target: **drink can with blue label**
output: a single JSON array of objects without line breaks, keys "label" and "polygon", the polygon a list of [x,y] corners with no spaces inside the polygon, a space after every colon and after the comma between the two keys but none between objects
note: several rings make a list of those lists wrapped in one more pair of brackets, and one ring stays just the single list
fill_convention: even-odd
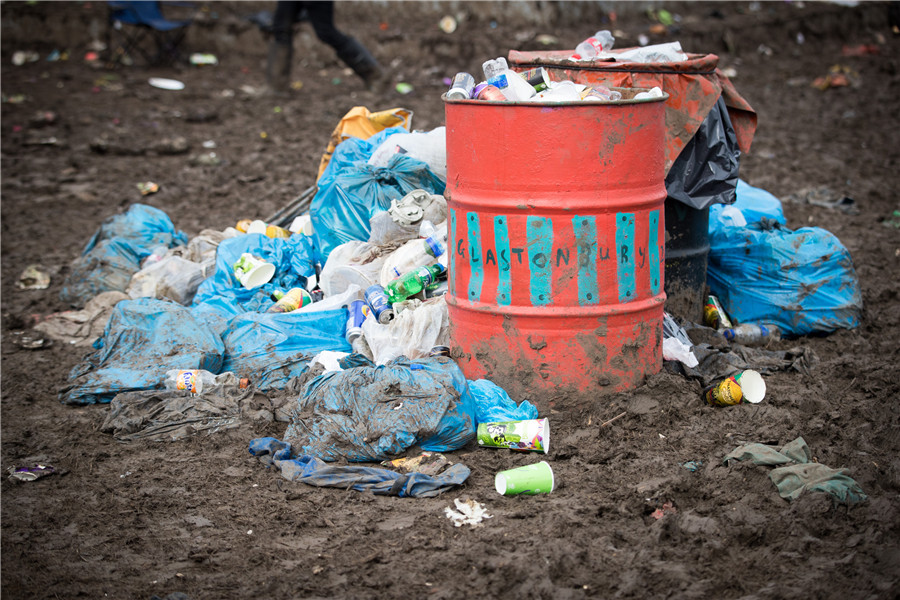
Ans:
[{"label": "drink can with blue label", "polygon": [[388,324],[394,317],[394,312],[383,287],[376,283],[365,290],[365,300],[373,314],[380,324]]}]

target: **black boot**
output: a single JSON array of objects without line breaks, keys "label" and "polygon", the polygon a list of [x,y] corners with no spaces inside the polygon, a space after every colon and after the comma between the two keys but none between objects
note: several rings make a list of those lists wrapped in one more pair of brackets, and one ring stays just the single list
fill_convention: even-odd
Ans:
[{"label": "black boot", "polygon": [[363,79],[368,89],[379,93],[386,84],[387,77],[380,64],[364,46],[354,38],[348,37],[346,42],[337,49],[338,57],[354,70],[353,71]]},{"label": "black boot", "polygon": [[288,95],[290,87],[290,75],[292,66],[293,52],[293,48],[291,44],[286,45],[278,43],[273,40],[269,44],[266,74],[267,85],[269,94],[279,96],[284,96]]}]

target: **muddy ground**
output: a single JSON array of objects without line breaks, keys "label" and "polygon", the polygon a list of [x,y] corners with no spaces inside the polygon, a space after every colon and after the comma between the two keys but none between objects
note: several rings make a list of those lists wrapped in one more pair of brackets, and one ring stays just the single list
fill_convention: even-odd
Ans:
[{"label": "muddy ground", "polygon": [[[617,10],[620,45],[634,45],[654,22],[636,4],[338,3],[338,24],[361,39],[413,93],[369,93],[302,24],[293,78],[304,84],[289,100],[278,101],[248,93],[264,84],[265,42],[242,17],[270,4],[209,2],[187,40],[187,50],[217,53],[218,67],[95,67],[81,59],[105,29],[105,3],[2,3],[2,469],[38,462],[55,466],[56,474],[25,484],[2,479],[2,593],[4,598],[147,598],[181,592],[192,598],[458,598],[463,597],[894,598],[900,588],[900,386],[897,382],[900,330],[900,230],[883,223],[899,203],[900,37],[885,3],[698,3],[663,5],[682,20],[652,41],[680,40],[690,52],[714,52],[760,117],[752,151],[742,157],[741,178],[782,198],[816,187],[854,199],[858,214],[802,203],[784,202],[790,226],[821,226],[836,234],[852,253],[865,304],[859,329],[798,340],[819,358],[809,375],[785,371],[768,376],[764,403],[719,409],[703,405],[698,383],[663,372],[635,390],[548,415],[555,433],[549,456],[560,486],[551,495],[504,498],[492,489],[495,471],[535,461],[535,456],[467,448],[451,454],[473,470],[465,486],[435,499],[401,499],[287,482],[247,453],[250,439],[282,435],[286,424],[253,425],[177,443],[119,442],[99,431],[107,406],[62,406],[56,392],[85,352],[60,344],[37,350],[19,348],[16,333],[29,327],[33,315],[65,310],[58,294],[69,265],[104,219],[139,201],[161,208],[189,235],[274,213],[311,185],[333,125],[355,104],[375,110],[402,105],[414,111],[413,127],[426,130],[443,124],[442,79],[512,49],[540,49],[539,33],[559,38],[550,48],[570,48],[604,24],[609,8]],[[745,441],[783,445],[802,435],[819,463],[848,470],[870,499],[850,509],[817,492],[789,502],[779,496],[764,467],[722,463],[723,456]],[[493,517],[477,528],[454,528],[443,512],[456,498],[479,500]],[[47,290],[17,290],[18,275],[32,262],[47,266],[53,278]],[[850,69],[849,86],[818,90],[810,84],[837,64]],[[178,134],[190,141],[189,154],[165,155],[148,149]],[[205,167],[191,161],[213,139],[223,164]],[[152,75],[185,81],[182,93],[155,89],[146,83]],[[457,31],[446,35],[436,26],[445,13],[461,17]],[[38,51],[41,60],[14,67],[14,51]],[[90,145],[102,135],[118,144],[116,152],[98,153]],[[161,184],[159,193],[142,198],[135,183],[149,180]],[[52,50],[69,50],[69,61],[46,62]],[[870,45],[870,52],[847,55],[841,49]],[[58,115],[52,124],[35,116],[46,110]],[[695,473],[681,466],[688,461],[703,462]]]}]

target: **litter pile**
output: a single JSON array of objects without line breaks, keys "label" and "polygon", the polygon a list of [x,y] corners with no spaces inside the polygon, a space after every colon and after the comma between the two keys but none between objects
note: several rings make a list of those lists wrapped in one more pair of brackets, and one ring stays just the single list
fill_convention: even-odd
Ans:
[{"label": "litter pile", "polygon": [[[58,397],[67,404],[111,403],[103,430],[121,440],[171,440],[232,428],[251,418],[288,422],[283,439],[253,439],[249,451],[292,481],[409,497],[431,497],[465,483],[470,470],[444,456],[467,445],[549,455],[550,423],[527,398],[517,402],[490,380],[468,380],[453,358],[447,302],[449,257],[458,240],[448,239],[446,130],[412,131],[410,111],[401,108],[375,113],[357,106],[340,122],[323,157],[310,208],[274,222],[238,218],[224,231],[205,230],[190,240],[161,210],[139,203],[105,221],[73,264],[61,295],[75,310],[46,317],[36,328],[52,338],[94,348],[73,370]],[[779,200],[735,178],[733,194],[710,201],[708,295],[705,323],[665,314],[663,350],[666,368],[702,382],[704,401],[718,408],[765,400],[765,375],[779,369],[809,370],[816,358],[799,344],[786,349],[782,340],[858,326],[861,297],[849,253],[831,233],[817,228],[788,229]],[[468,73],[457,74],[445,98],[511,102],[618,101],[664,97],[659,85],[640,92],[555,78],[544,66],[515,72],[503,57],[484,62],[485,81],[478,85]],[[550,463],[543,461],[496,473],[495,488],[500,495],[550,493],[557,485]],[[616,53],[616,60],[634,62],[680,62],[688,59],[677,44]],[[611,43],[599,33],[567,59],[578,63],[609,58]],[[477,501],[458,502],[447,513],[457,526],[491,517]],[[847,480],[838,498],[865,498]]]}]

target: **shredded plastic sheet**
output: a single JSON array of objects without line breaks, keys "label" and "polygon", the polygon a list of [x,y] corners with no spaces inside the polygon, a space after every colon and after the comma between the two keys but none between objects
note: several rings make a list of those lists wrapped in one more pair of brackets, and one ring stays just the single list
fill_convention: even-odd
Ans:
[{"label": "shredded plastic sheet", "polygon": [[376,213],[388,210],[392,199],[400,199],[412,190],[420,188],[434,194],[443,195],[446,183],[430,170],[426,163],[398,153],[391,157],[386,167],[374,167],[366,162],[379,144],[391,134],[406,132],[401,127],[390,127],[365,140],[351,137],[339,145],[318,183],[318,189],[310,207],[310,213],[316,238],[323,257],[327,259],[332,250],[343,243],[353,240],[368,240],[370,236],[370,220]]},{"label": "shredded plastic sheet", "polygon": [[251,441],[249,451],[267,464],[277,467],[286,479],[320,487],[333,487],[371,492],[376,495],[390,495],[402,497],[434,497],[465,482],[471,470],[463,464],[454,464],[441,473],[433,476],[415,472],[403,474],[383,468],[358,466],[341,466],[329,464],[311,455],[295,455],[290,444],[271,438],[259,438]]},{"label": "shredded plastic sheet", "polygon": [[300,453],[315,456],[329,462],[342,459],[352,462],[379,461],[397,457],[415,444],[423,450],[441,452],[456,450],[473,439],[475,432],[475,405],[464,376],[455,362],[441,356],[414,361],[401,357],[385,365],[374,367],[363,366],[323,374],[309,382],[294,411],[284,438]]},{"label": "shredded plastic sheet", "polygon": [[51,314],[36,324],[34,328],[55,340],[79,347],[90,346],[102,335],[113,309],[118,302],[129,299],[127,294],[117,291],[102,292],[87,302],[82,310],[74,311],[65,311]]},{"label": "shredded plastic sheet", "polygon": [[119,302],[115,307],[102,336],[94,344],[95,350],[89,354],[70,373],[68,382],[59,392],[60,401],[69,404],[109,403],[116,394],[128,391],[153,389],[161,386],[166,372],[171,369],[204,369],[217,374],[222,364],[225,348],[220,337],[202,322],[197,321],[188,309],[172,302],[144,298]]},{"label": "shredded plastic sheet", "polygon": [[249,377],[256,388],[263,392],[273,389],[283,389],[291,377],[300,376],[308,366],[311,359],[322,350],[349,352],[351,348],[344,335],[347,318],[347,308],[334,310],[304,313],[246,313],[233,318],[222,335],[225,351],[223,370],[232,371],[240,377]]},{"label": "shredded plastic sheet", "polygon": [[141,260],[151,254],[154,248],[161,246],[169,247],[187,244],[187,236],[182,232],[176,231],[169,217],[159,209],[141,204],[134,204],[125,213],[113,216],[104,221],[83,250],[82,256],[72,262],[71,271],[64,281],[60,296],[62,300],[77,308],[83,307],[86,302],[98,294],[108,291],[126,291],[133,274],[140,270]]},{"label": "shredded plastic sheet", "polygon": [[712,294],[716,295],[731,318],[740,323],[751,322],[775,324],[784,335],[805,335],[818,332],[827,333],[842,328],[851,329],[858,326],[862,305],[862,299],[858,279],[849,253],[836,237],[826,230],[814,227],[791,230],[775,222],[764,220],[741,227],[725,227],[711,232],[707,279]]}]

